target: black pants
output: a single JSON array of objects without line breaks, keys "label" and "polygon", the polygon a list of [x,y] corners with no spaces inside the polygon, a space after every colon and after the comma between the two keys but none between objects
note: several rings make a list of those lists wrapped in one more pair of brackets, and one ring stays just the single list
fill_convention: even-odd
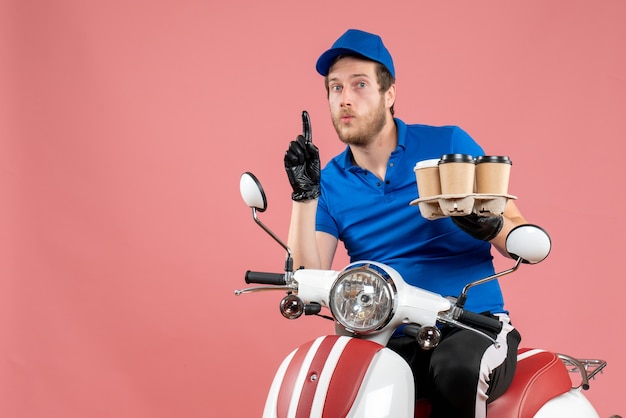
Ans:
[{"label": "black pants", "polygon": [[391,339],[387,346],[402,356],[411,366],[415,381],[416,399],[428,398],[432,405],[431,418],[481,418],[486,416],[486,404],[501,395],[509,387],[515,371],[517,359],[517,350],[522,336],[509,324],[508,316],[504,315],[500,318],[506,322],[501,333],[496,337],[500,344],[499,348],[486,338],[473,332],[452,327],[443,329],[443,337],[440,343],[434,350],[424,351],[412,337],[404,336]]}]

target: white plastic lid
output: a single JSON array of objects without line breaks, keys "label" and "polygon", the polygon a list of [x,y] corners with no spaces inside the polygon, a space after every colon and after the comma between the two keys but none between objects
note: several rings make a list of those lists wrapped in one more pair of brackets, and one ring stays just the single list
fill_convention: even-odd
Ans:
[{"label": "white plastic lid", "polygon": [[423,168],[437,167],[440,159],[436,158],[437,159],[430,159],[419,161],[415,164],[414,170],[420,169]]}]

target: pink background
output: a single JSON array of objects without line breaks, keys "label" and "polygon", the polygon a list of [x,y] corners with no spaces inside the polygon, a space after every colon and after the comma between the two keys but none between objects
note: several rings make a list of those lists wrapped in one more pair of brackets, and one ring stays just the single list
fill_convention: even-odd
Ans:
[{"label": "pink background", "polygon": [[[250,169],[262,180],[269,198],[269,210],[261,219],[286,238],[291,198],[281,159],[288,142],[300,132],[300,110],[311,112],[314,139],[325,161],[342,149],[330,125],[322,79],[314,71],[315,60],[346,28],[355,27],[380,33],[394,56],[398,78],[397,115],[408,122],[461,125],[491,153],[509,154],[514,162],[510,190],[528,219],[550,230],[554,251],[544,264],[526,268],[503,281],[508,307],[524,337],[523,345],[608,360],[609,365],[587,394],[603,416],[626,412],[624,396],[623,271],[625,247],[623,127],[626,106],[625,1],[471,1],[342,2],[143,0],[97,2],[1,0],[0,5],[0,270],[0,416],[15,418],[194,417],[259,416],[270,381],[281,359],[298,344],[332,328],[328,322],[313,317],[290,322],[278,315],[279,292],[234,297],[247,269],[281,271],[284,252],[255,226],[238,193],[239,174]],[[499,268],[510,266],[498,256]],[[337,269],[347,260],[339,256]]]}]

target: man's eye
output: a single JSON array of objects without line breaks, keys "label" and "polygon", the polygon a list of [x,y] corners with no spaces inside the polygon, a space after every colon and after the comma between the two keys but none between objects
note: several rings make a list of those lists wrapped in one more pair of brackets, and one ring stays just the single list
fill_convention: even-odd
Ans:
[{"label": "man's eye", "polygon": [[342,87],[338,85],[334,85],[330,87],[331,91],[341,91]]},{"label": "man's eye", "polygon": [[358,84],[357,82],[357,86],[360,88],[363,88],[367,86],[367,83],[363,82],[359,82]]}]

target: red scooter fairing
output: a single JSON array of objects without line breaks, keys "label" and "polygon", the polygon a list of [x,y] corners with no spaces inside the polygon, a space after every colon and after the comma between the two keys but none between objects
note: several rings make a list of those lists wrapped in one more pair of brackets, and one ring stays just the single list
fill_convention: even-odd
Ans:
[{"label": "red scooter fairing", "polygon": [[358,416],[389,416],[410,418],[413,414],[414,389],[411,371],[406,362],[394,352],[375,342],[343,336],[327,335],[301,345],[286,358],[277,373],[271,388],[265,408],[264,416],[282,418],[307,418],[311,417],[330,418]]}]

